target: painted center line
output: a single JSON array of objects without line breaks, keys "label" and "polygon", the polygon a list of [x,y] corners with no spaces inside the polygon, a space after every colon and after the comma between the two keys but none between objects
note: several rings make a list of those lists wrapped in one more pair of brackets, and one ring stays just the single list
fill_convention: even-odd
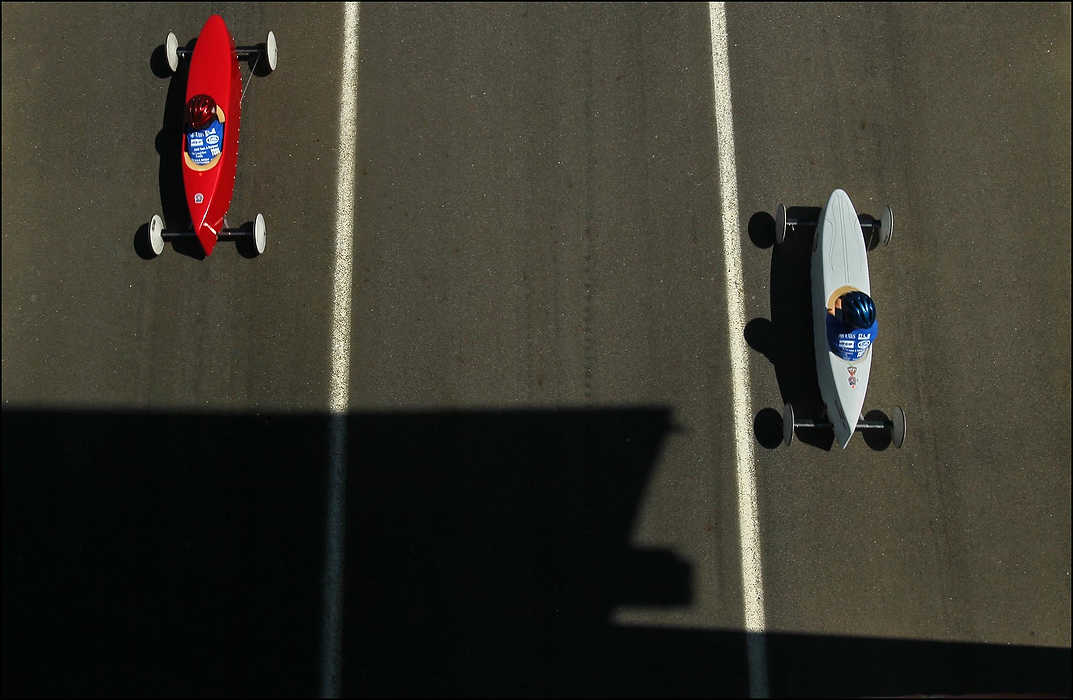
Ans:
[{"label": "painted center line", "polygon": [[359,5],[355,1],[344,4],[342,62],[340,92],[335,239],[335,260],[333,273],[329,395],[329,469],[327,491],[321,646],[321,697],[339,697],[343,624],[344,563],[347,467],[347,415],[349,396],[352,272],[356,167]]},{"label": "painted center line", "polygon": [[724,2],[710,2],[709,6],[715,117],[722,218],[730,359],[732,375],[736,468],[744,614],[750,696],[765,697],[769,696],[762,568],[752,435],[752,414],[747,350],[744,337],[745,321],[743,273],[742,269],[735,153],[725,7]]}]

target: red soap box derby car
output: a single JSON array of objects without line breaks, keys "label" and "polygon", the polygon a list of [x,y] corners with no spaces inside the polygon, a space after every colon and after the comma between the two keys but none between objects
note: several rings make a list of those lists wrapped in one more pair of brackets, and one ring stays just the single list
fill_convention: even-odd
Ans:
[{"label": "red soap box derby car", "polygon": [[264,252],[266,241],[264,216],[258,213],[251,229],[226,229],[225,217],[231,204],[236,174],[243,90],[239,60],[256,59],[251,74],[263,58],[268,72],[276,69],[277,53],[275,35],[269,31],[265,45],[238,48],[222,17],[213,14],[204,25],[192,50],[179,47],[175,34],[169,33],[164,47],[172,73],[178,72],[181,59],[189,59],[183,134],[179,143],[186,200],[193,231],[165,231],[162,217],[154,214],[149,223],[148,236],[154,256],[162,253],[165,240],[196,236],[206,256],[211,254],[218,240],[252,239],[257,254]]}]

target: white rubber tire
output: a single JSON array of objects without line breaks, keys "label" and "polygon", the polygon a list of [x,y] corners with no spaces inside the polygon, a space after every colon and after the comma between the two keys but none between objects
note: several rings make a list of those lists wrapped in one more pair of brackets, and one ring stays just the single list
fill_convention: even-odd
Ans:
[{"label": "white rubber tire", "polygon": [[169,32],[166,39],[165,45],[168,64],[170,69],[173,73],[177,72],[179,67],[178,44],[177,39],[174,33]]},{"label": "white rubber tire", "polygon": [[268,64],[268,68],[270,72],[276,69],[278,59],[277,54],[277,45],[274,33],[275,32],[269,31],[266,43],[266,47],[265,51]]},{"label": "white rubber tire", "polygon": [[160,255],[164,249],[164,241],[162,236],[164,225],[160,216],[154,214],[149,223],[149,241],[154,255]]},{"label": "white rubber tire", "polygon": [[258,255],[264,253],[266,246],[266,227],[264,218],[262,214],[258,213],[254,223],[254,234],[253,236],[255,249]]}]

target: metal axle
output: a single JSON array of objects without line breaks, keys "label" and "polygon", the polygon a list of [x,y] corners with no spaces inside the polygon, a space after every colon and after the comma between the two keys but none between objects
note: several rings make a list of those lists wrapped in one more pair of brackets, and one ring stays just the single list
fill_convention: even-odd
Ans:
[{"label": "metal axle", "polygon": [[[259,55],[262,51],[258,46],[244,46],[242,47],[236,47],[232,52],[240,57],[247,58],[255,55]],[[186,58],[192,56],[194,50],[181,47],[176,49],[176,52],[179,57]]]},{"label": "metal axle", "polygon": [[[240,229],[224,229],[217,234],[217,240],[222,241],[254,236],[254,232]],[[197,234],[193,231],[186,231],[176,232],[162,231],[161,236],[164,241],[186,238],[196,238]]]},{"label": "metal axle", "polygon": [[[864,232],[871,232],[880,228],[880,222],[874,218],[864,214],[858,215],[859,222]],[[793,220],[787,217],[786,222],[787,227],[795,228],[799,227],[806,228],[816,228],[818,221]]]},{"label": "metal axle", "polygon": [[[863,430],[891,430],[891,442],[898,448],[902,447],[905,438],[906,428],[905,411],[900,407],[896,407],[894,415],[890,420],[865,420],[863,416],[858,419],[854,427],[854,431]],[[794,432],[796,428],[819,428],[828,429],[833,427],[830,421],[824,420],[804,419],[798,420],[795,415],[791,403],[785,403],[783,413],[783,425],[784,435],[783,442],[787,447],[792,443]]]},{"label": "metal axle", "polygon": [[253,229],[248,231],[240,229],[228,229],[224,228],[218,235],[218,240],[233,240],[241,238],[252,237],[255,235]]},{"label": "metal axle", "polygon": [[[872,429],[877,430],[888,429],[893,426],[893,422],[875,421],[869,421],[861,419],[857,423],[854,430],[865,430]],[[820,421],[809,419],[794,419],[794,428],[816,428],[821,429],[832,428],[832,423],[825,421]]]}]

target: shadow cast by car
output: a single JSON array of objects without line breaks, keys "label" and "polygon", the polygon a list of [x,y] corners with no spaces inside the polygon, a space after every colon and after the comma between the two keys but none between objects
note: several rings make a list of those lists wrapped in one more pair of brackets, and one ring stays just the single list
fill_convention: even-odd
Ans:
[{"label": "shadow cast by car", "polygon": [[271,74],[272,70],[268,65],[267,54],[267,45],[264,41],[255,45],[260,51],[256,54],[246,59],[247,66],[254,76],[262,78]]},{"label": "shadow cast by car", "polygon": [[[173,74],[167,63],[165,47],[161,45],[154,50],[149,61],[152,72],[161,79],[170,79],[163,112],[162,126],[155,140],[155,147],[159,157],[158,184],[162,210],[161,214],[166,232],[192,231],[185,194],[181,158],[186,94],[188,77],[185,63],[181,64],[179,70]],[[192,238],[178,238],[165,243],[176,252],[201,261],[206,257],[198,241]],[[144,258],[143,251],[148,249],[147,234],[148,228],[146,224],[143,243],[135,243],[138,254]],[[191,40],[186,44],[186,49],[192,49],[195,41]]]},{"label": "shadow cast by car", "polygon": [[235,230],[247,235],[236,237],[233,242],[239,255],[247,259],[253,259],[259,257],[260,253],[258,253],[253,235],[255,225],[253,221],[248,221]]},{"label": "shadow cast by car", "polygon": [[153,252],[149,236],[149,223],[144,223],[136,230],[133,240],[133,246],[138,256],[144,260],[150,260],[158,256]]},{"label": "shadow cast by car", "polygon": [[[816,375],[813,339],[809,267],[813,237],[811,229],[790,232],[783,244],[775,245],[775,218],[767,212],[757,212],[749,219],[748,230],[751,241],[760,249],[772,248],[769,290],[771,319],[754,318],[745,327],[745,340],[750,347],[763,355],[774,367],[782,404],[791,403],[798,417],[822,418],[824,407]],[[754,433],[759,443],[770,450],[782,444],[773,440],[773,434],[782,435],[782,414],[781,410],[763,410],[754,417]],[[831,429],[799,428],[794,432],[802,442],[828,451],[835,440]],[[804,220],[818,218],[820,208],[794,207],[787,212],[790,216]]]}]

